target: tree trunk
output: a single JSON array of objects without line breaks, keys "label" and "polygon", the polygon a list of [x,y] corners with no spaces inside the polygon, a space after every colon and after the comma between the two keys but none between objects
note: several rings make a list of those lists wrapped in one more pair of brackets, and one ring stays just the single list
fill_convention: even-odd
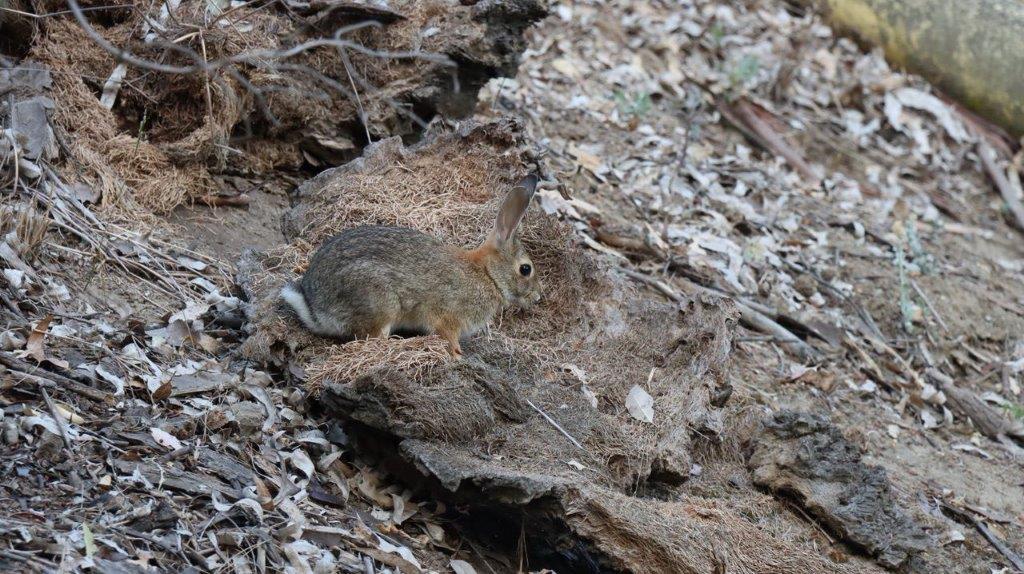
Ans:
[{"label": "tree trunk", "polygon": [[981,115],[1002,126],[1016,138],[1024,134],[1024,2],[1017,0],[795,0],[798,4],[819,8],[837,31],[853,36],[859,42],[882,47],[888,60],[893,66],[919,74],[947,94]]}]

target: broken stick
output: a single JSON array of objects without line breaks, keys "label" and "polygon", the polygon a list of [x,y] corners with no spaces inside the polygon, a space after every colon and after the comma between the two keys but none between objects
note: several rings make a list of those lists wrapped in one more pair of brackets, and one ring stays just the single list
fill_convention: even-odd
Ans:
[{"label": "broken stick", "polygon": [[581,450],[586,450],[581,443],[574,438],[546,413],[538,407],[532,403],[529,399],[525,399],[526,403],[543,417],[557,430],[577,447]]},{"label": "broken stick", "polygon": [[980,432],[990,438],[998,440],[1002,437],[1013,437],[1020,440],[1024,440],[1024,427],[1018,423],[1011,423],[1001,416],[999,412],[985,404],[982,400],[969,390],[957,387],[951,377],[934,368],[928,368],[925,373],[927,378],[934,382],[937,387],[945,393],[949,406],[960,415],[970,419]]},{"label": "broken stick", "polygon": [[[783,326],[739,299],[732,298],[740,312],[740,322],[751,329],[773,336],[786,348],[805,361],[816,361],[821,359],[822,353],[804,341]],[[667,284],[648,275],[621,267],[618,269],[629,277],[654,288],[675,302],[681,302],[684,298]],[[696,292],[714,296],[728,298],[728,296],[688,281],[688,287]]]}]

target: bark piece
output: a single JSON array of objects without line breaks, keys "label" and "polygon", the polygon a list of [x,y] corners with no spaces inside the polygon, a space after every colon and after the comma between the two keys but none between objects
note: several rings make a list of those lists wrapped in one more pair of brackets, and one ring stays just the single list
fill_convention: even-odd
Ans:
[{"label": "bark piece", "polygon": [[791,497],[812,516],[831,532],[873,556],[883,567],[896,568],[910,565],[918,554],[926,550],[932,543],[927,533],[895,503],[885,469],[862,464],[859,449],[844,438],[839,430],[825,416],[783,410],[764,422],[764,431],[757,440],[754,453],[749,462],[755,484],[767,488],[777,495]]}]

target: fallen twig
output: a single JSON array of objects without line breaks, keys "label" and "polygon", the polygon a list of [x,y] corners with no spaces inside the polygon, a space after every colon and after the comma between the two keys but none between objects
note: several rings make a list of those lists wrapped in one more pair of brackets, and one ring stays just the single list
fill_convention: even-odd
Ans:
[{"label": "fallen twig", "polygon": [[1024,559],[1014,551],[989,529],[986,524],[971,513],[944,502],[940,502],[943,508],[960,518],[970,522],[987,541],[1002,555],[1007,559],[1016,570],[1024,572]]},{"label": "fallen twig", "polygon": [[[821,359],[821,352],[811,346],[765,314],[755,309],[744,301],[731,297],[727,294],[701,286],[691,282],[687,281],[689,288],[697,292],[714,296],[733,299],[740,313],[740,322],[751,328],[774,337],[785,347],[798,356],[801,360],[814,361]],[[654,288],[661,292],[676,303],[683,300],[682,296],[667,284],[643,273],[620,267],[619,270],[631,278]]]},{"label": "fallen twig", "polygon": [[1024,231],[1024,205],[1020,196],[1020,190],[1015,188],[1007,177],[1003,169],[998,165],[996,151],[985,141],[979,138],[978,147],[978,154],[983,167],[1002,197],[1014,219],[1015,225],[1019,230]]},{"label": "fallen twig", "polygon": [[783,258],[784,263],[793,270],[807,274],[814,279],[817,283],[854,310],[864,324],[878,340],[885,340],[886,338],[868,311],[861,305],[845,294],[823,278],[820,274],[813,270],[809,264],[805,262],[798,265]]},{"label": "fallen twig", "polygon": [[747,138],[764,149],[784,158],[791,167],[816,186],[820,184],[821,176],[807,163],[802,154],[798,151],[781,135],[773,128],[770,122],[770,112],[743,98],[738,99],[734,104],[717,97],[716,106],[725,118],[744,134]]},{"label": "fallen twig", "polygon": [[586,450],[580,442],[573,437],[563,428],[546,413],[541,409],[535,405],[528,399],[524,399],[527,404],[546,419],[551,425],[581,450]]},{"label": "fallen twig", "polygon": [[106,401],[108,393],[88,386],[63,375],[35,367],[7,352],[0,352],[0,363],[15,372],[25,380],[44,386],[67,390],[96,401]]},{"label": "fallen twig", "polygon": [[606,232],[600,229],[594,229],[594,236],[597,241],[614,248],[626,250],[654,257],[662,257],[665,255],[657,250],[657,249],[640,239],[618,235]]},{"label": "fallen twig", "polygon": [[3,290],[0,290],[0,302],[7,308],[17,317],[22,321],[26,321],[27,319],[17,306],[6,294]]},{"label": "fallen twig", "polygon": [[201,197],[196,200],[200,204],[212,207],[245,207],[251,204],[251,199],[248,194],[242,193],[237,195],[225,196],[218,195]]},{"label": "fallen twig", "polygon": [[947,332],[950,330],[941,316],[933,305],[930,299],[913,279],[910,279],[909,283],[923,301],[930,312],[942,329]]},{"label": "fallen twig", "polygon": [[999,440],[1003,437],[1013,437],[1019,439],[1024,439],[1024,426],[1007,421],[1000,413],[987,405],[971,391],[957,387],[951,377],[934,368],[929,368],[925,373],[947,397],[947,404],[962,416],[969,418],[980,432],[992,439]]},{"label": "fallen twig", "polygon": [[70,438],[64,418],[58,410],[47,392],[45,386],[41,386],[40,391],[49,410],[51,415],[54,419],[59,429],[62,440],[68,452],[68,456],[73,456],[75,451],[74,446]]}]

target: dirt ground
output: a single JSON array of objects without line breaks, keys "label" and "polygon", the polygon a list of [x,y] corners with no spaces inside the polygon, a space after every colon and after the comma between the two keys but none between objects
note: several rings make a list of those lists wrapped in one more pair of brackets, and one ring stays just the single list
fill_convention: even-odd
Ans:
[{"label": "dirt ground", "polygon": [[[713,441],[693,432],[690,471],[683,481],[608,481],[608,500],[563,495],[551,509],[454,497],[408,468],[396,469],[392,450],[410,437],[333,413],[306,386],[308,361],[254,363],[242,350],[248,331],[237,271],[247,250],[279,256],[285,275],[301,268],[287,250],[312,248],[282,229],[290,209],[306,200],[296,190],[323,165],[211,179],[223,195],[248,194],[245,207],[182,205],[165,215],[145,214],[149,233],[109,210],[100,258],[61,227],[26,262],[34,277],[18,288],[8,277],[0,342],[9,361],[0,370],[5,452],[0,459],[0,501],[16,509],[0,516],[0,563],[13,571],[157,572],[189,564],[201,571],[389,572],[641,571],[587,520],[601,503],[659,509],[666,528],[699,523],[699,535],[718,531],[715,516],[741,516],[743,527],[720,535],[765,535],[801,560],[823,571],[882,572],[881,551],[856,541],[796,494],[755,484],[749,460],[762,439],[759,422],[785,410],[825,414],[866,466],[884,468],[895,508],[928,535],[929,547],[894,571],[1015,573],[1024,544],[1024,232],[1014,228],[977,155],[978,138],[924,80],[889,69],[883,58],[834,35],[819,17],[780,0],[651,2],[566,0],[550,4],[548,16],[525,31],[525,49],[514,77],[492,79],[482,87],[472,120],[483,122],[515,118],[544,178],[534,209],[572,236],[565,240],[618,284],[630,284],[641,301],[667,308],[667,294],[715,293],[736,299],[782,327],[788,338],[740,317],[723,371],[725,427]],[[543,316],[506,319],[465,346],[493,358],[517,345],[534,354],[523,359],[553,382],[552,413],[587,377],[568,369],[554,374],[537,344],[558,330]],[[467,445],[496,468],[508,461],[503,449],[523,437],[479,433],[451,441],[453,452]],[[721,552],[709,542],[707,562],[717,572],[763,572],[739,545]],[[637,425],[621,398],[594,381],[604,413]],[[955,400],[959,388],[1000,421],[991,433]],[[754,132],[766,125],[809,167],[804,170]],[[669,543],[650,531],[652,563],[675,557]],[[562,441],[543,419],[516,414],[523,426]],[[58,390],[77,383],[115,394],[104,400]],[[143,279],[118,265],[123,259],[162,269]],[[49,389],[57,405],[27,389],[29,383]],[[458,182],[473,191],[485,180],[467,176]],[[59,383],[32,379],[38,368]],[[321,205],[324,216],[350,206]],[[444,213],[430,224],[450,229]],[[440,25],[433,9],[424,28]]]},{"label": "dirt ground", "polygon": [[[994,400],[1020,405],[1020,377],[999,366],[1020,358],[1024,320],[1021,235],[1007,224],[1001,202],[969,148],[960,148],[931,117],[916,120],[937,148],[935,159],[919,155],[902,132],[886,126],[885,93],[898,87],[927,87],[921,80],[890,71],[881,59],[831,35],[821,22],[778,1],[721,5],[699,2],[677,7],[621,2],[564,4],[536,31],[515,83],[492,83],[494,102],[529,119],[527,130],[546,148],[553,170],[575,200],[581,228],[591,233],[595,223],[651,246],[659,236],[715,286],[747,295],[806,321],[851,326],[862,308],[896,349],[916,364],[945,364],[963,385]],[[752,333],[733,348],[730,376],[740,408],[824,412],[864,449],[864,461],[886,468],[900,504],[925,520],[942,549],[933,566],[947,572],[996,572],[1007,563],[975,529],[936,512],[933,497],[957,500],[990,516],[1001,537],[1018,549],[1024,542],[1020,450],[983,436],[958,416],[936,424],[899,389],[886,390],[857,353],[844,348],[806,374],[800,360]],[[743,93],[777,115],[811,165],[820,165],[837,185],[823,193],[783,170],[778,160],[720,119],[720,110],[699,100],[700,85]],[[822,282],[781,263],[758,261],[762,247],[794,262],[808,264]],[[648,254],[613,238],[605,244],[643,266]],[[724,257],[733,248],[754,271],[751,283]],[[896,249],[917,265],[901,278]],[[712,245],[693,228],[729,240],[733,245]],[[740,77],[745,58],[755,58],[760,64]],[[799,527],[807,517],[780,507]],[[843,190],[845,177],[862,183],[856,191]],[[671,84],[682,76],[694,80],[681,90]],[[1019,419],[1019,407],[1006,406],[1006,417]],[[857,102],[819,106],[806,100]],[[679,24],[678,12],[699,23]],[[699,492],[703,476],[689,482]],[[879,126],[857,131],[879,117]]]}]

